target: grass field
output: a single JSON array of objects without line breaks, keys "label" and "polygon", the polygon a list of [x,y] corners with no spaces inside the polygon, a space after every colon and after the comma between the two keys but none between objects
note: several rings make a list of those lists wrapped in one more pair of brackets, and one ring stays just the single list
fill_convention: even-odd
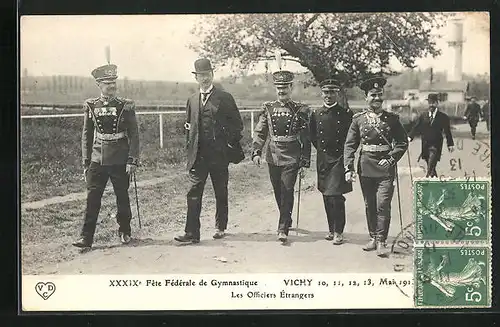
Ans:
[{"label": "grass field", "polygon": [[[81,139],[82,117],[72,117],[68,118],[32,119],[23,119],[21,123],[21,202],[34,201],[52,196],[83,190],[82,177],[83,168],[81,161]],[[184,115],[167,115],[163,121],[164,147],[160,149],[159,134],[159,119],[157,115],[138,115],[142,170],[152,175],[159,170],[183,163],[185,159],[185,152]],[[242,114],[245,128],[242,143],[247,154],[250,146],[250,115]]]}]

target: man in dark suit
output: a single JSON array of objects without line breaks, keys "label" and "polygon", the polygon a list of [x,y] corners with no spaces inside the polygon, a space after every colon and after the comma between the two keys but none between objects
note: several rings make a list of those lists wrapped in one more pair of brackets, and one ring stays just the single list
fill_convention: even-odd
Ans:
[{"label": "man in dark suit", "polygon": [[441,157],[443,142],[443,132],[447,141],[448,150],[452,153],[454,144],[451,132],[449,117],[444,113],[438,110],[438,94],[429,94],[427,99],[429,107],[429,111],[421,114],[414,126],[408,134],[408,140],[412,141],[416,134],[420,131],[422,143],[421,153],[420,157],[426,161],[427,165],[427,172],[426,177],[437,177],[436,166]]},{"label": "man in dark suit", "polygon": [[479,121],[482,114],[481,109],[479,105],[476,101],[476,97],[471,97],[470,100],[469,104],[467,105],[466,110],[464,114],[464,119],[468,120],[471,130],[472,139],[474,140],[475,138],[477,125]]},{"label": "man in dark suit", "polygon": [[139,136],[134,101],[116,96],[117,65],[108,64],[95,69],[91,72],[101,92],[101,97],[87,99],[84,103],[84,119],[81,144],[85,179],[87,186],[87,197],[84,221],[79,239],[72,244],[80,248],[90,248],[92,245],[103,193],[108,180],[111,180],[117,201],[117,214],[116,218],[119,226],[118,232],[121,242],[125,244],[129,243],[131,239],[131,228],[130,223],[132,216],[128,191],[130,179],[139,163]]},{"label": "man in dark suit", "polygon": [[487,131],[490,131],[490,104],[489,100],[486,100],[485,103],[482,108],[482,115],[484,120],[486,124]]},{"label": "man in dark suit", "polygon": [[238,109],[234,99],[230,94],[213,86],[213,70],[209,59],[199,59],[194,62],[195,70],[195,77],[201,89],[188,99],[186,108],[187,116],[185,127],[187,131],[187,169],[189,173],[190,188],[187,194],[187,217],[184,235],[176,236],[175,241],[198,243],[200,239],[200,217],[204,187],[209,173],[213,184],[216,200],[216,206],[215,223],[216,231],[213,237],[217,239],[224,237],[228,221],[228,165],[232,162],[231,154],[234,149],[241,149],[239,142],[242,137],[243,123]]},{"label": "man in dark suit", "polygon": [[325,238],[330,241],[333,240],[333,244],[338,245],[343,243],[343,233],[346,219],[345,210],[345,197],[342,195],[353,191],[352,183],[347,182],[344,177],[344,164],[343,159],[344,145],[349,127],[352,121],[353,113],[352,111],[343,107],[338,104],[338,93],[340,90],[340,85],[335,79],[328,79],[320,83],[322,95],[324,102],[322,107],[312,112],[310,122],[310,129],[311,141],[317,152],[317,186],[323,197],[329,230],[329,234]]}]

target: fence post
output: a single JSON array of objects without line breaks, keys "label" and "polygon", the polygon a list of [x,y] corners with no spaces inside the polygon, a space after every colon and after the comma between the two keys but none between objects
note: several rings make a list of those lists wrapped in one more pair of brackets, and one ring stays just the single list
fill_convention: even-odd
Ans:
[{"label": "fence post", "polygon": [[160,138],[160,148],[163,148],[163,116],[160,112],[159,117],[159,122]]},{"label": "fence post", "polygon": [[251,127],[250,131],[251,133],[251,137],[253,140],[254,132],[254,111],[251,111]]}]

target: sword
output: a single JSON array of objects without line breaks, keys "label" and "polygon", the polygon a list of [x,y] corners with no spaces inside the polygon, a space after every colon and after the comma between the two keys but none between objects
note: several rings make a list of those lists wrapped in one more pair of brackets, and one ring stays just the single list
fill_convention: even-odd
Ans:
[{"label": "sword", "polygon": [[299,183],[298,190],[297,209],[297,216],[296,221],[297,219],[296,226],[296,235],[298,235],[298,231],[300,212],[300,203],[301,189],[302,173],[303,169],[302,167],[299,171]]},{"label": "sword", "polygon": [[137,190],[136,175],[134,171],[133,175],[134,181],[135,195],[137,210],[139,226],[139,228],[142,228],[141,223],[139,207],[139,203]]}]

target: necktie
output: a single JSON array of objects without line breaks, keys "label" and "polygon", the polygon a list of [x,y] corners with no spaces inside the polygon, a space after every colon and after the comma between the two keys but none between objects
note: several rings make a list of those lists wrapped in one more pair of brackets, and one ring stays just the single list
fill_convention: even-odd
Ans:
[{"label": "necktie", "polygon": [[203,92],[202,95],[202,102],[205,103],[208,98],[208,97],[210,93],[208,92]]}]

